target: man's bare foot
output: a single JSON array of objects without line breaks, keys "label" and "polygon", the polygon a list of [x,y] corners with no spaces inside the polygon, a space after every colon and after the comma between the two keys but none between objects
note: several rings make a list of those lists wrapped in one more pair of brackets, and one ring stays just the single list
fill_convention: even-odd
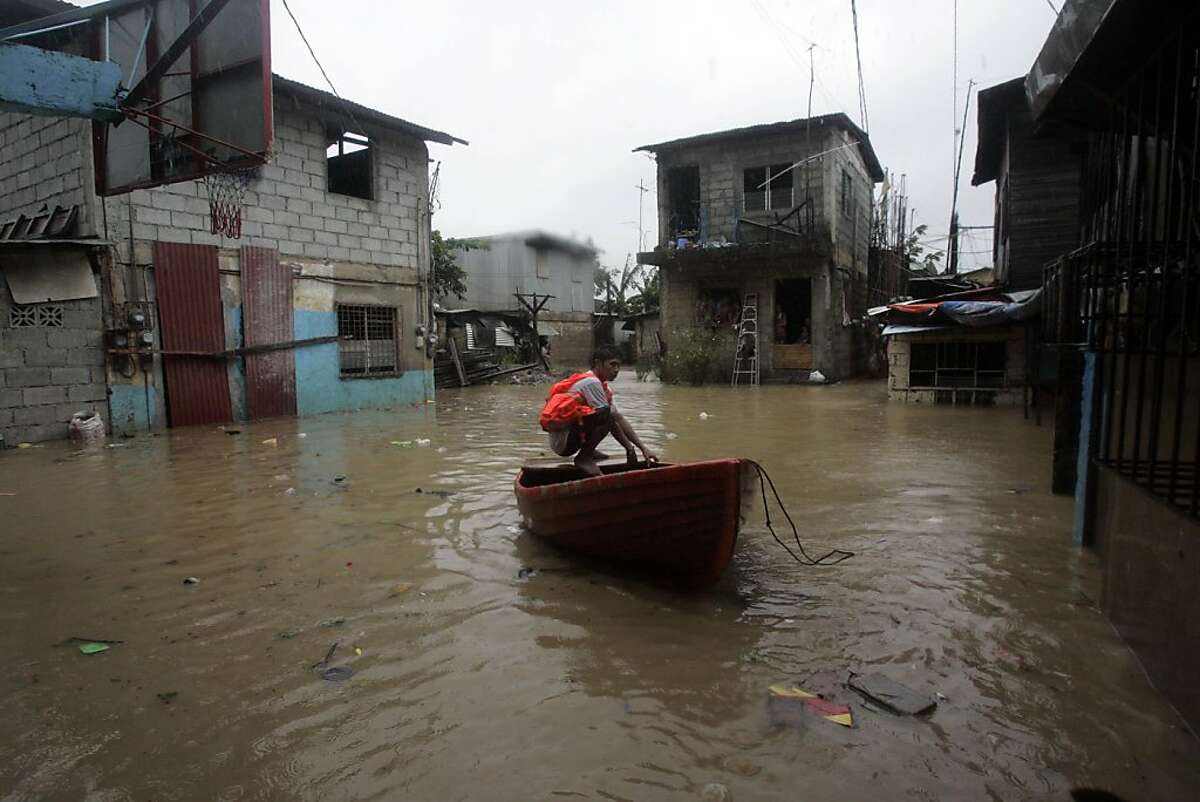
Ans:
[{"label": "man's bare foot", "polygon": [[590,477],[598,477],[603,475],[593,456],[591,455],[585,457],[577,456],[574,461],[575,466],[579,469],[586,475]]}]

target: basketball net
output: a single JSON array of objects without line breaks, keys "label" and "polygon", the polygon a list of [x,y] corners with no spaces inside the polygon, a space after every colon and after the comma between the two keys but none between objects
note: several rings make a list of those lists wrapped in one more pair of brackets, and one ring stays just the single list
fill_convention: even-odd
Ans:
[{"label": "basketball net", "polygon": [[243,200],[250,183],[257,174],[255,167],[245,169],[205,174],[203,180],[209,201],[211,233],[233,239],[240,239],[242,230],[242,216]]}]

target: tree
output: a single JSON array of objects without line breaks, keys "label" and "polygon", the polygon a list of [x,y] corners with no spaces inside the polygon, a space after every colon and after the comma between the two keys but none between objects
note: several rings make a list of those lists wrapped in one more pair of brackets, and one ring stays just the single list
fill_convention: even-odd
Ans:
[{"label": "tree", "polygon": [[431,236],[431,263],[433,295],[440,297],[447,297],[453,295],[460,299],[464,298],[467,292],[465,272],[456,260],[456,252],[480,249],[486,250],[491,246],[485,241],[473,239],[443,238],[439,230],[433,230]]},{"label": "tree", "polygon": [[931,251],[927,253],[925,248],[919,242],[920,238],[924,236],[927,230],[927,225],[923,224],[916,227],[911,233],[905,242],[904,253],[910,270],[924,270],[937,275],[940,271],[940,263],[943,256],[943,251]]},{"label": "tree", "polygon": [[625,315],[645,311],[645,299],[650,291],[657,306],[658,288],[657,270],[652,278],[647,275],[645,267],[635,263],[627,256],[625,264],[620,271],[602,266],[597,261],[594,272],[595,298],[599,307],[608,314]]}]

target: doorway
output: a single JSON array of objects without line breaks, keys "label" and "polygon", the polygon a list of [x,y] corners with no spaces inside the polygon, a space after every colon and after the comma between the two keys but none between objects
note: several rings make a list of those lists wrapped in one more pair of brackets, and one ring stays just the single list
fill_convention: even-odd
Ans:
[{"label": "doorway", "polygon": [[812,370],[812,301],[811,278],[795,278],[776,280],[774,293],[775,307],[772,311],[772,328],[774,348],[773,368],[781,370]]}]

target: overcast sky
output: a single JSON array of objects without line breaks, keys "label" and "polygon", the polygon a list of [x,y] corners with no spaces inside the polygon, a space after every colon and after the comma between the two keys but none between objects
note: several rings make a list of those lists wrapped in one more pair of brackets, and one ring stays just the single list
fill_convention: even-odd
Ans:
[{"label": "overcast sky", "polygon": [[[619,266],[638,243],[639,179],[654,188],[655,163],[633,147],[714,130],[806,117],[809,81],[807,46],[816,43],[813,114],[842,111],[859,121],[850,0],[754,0],[675,2],[616,0],[601,3],[354,0],[288,0],[340,94],[385,112],[470,140],[469,147],[429,144],[432,158],[441,162],[442,204],[433,224],[448,236],[474,236],[530,227],[596,241],[605,265]],[[871,140],[884,167],[907,177],[911,206],[942,249],[948,224],[953,172],[953,0],[857,0]],[[1027,73],[1056,16],[1046,0],[960,0],[958,14],[959,116],[969,79],[984,87]],[[273,66],[277,73],[319,87],[328,88],[279,0],[272,0]],[[976,136],[975,99],[972,92],[960,189],[961,223],[991,224],[994,186],[970,187]],[[964,267],[990,263],[991,232],[975,231],[962,247]],[[645,196],[646,243],[655,242],[655,196]]]}]

